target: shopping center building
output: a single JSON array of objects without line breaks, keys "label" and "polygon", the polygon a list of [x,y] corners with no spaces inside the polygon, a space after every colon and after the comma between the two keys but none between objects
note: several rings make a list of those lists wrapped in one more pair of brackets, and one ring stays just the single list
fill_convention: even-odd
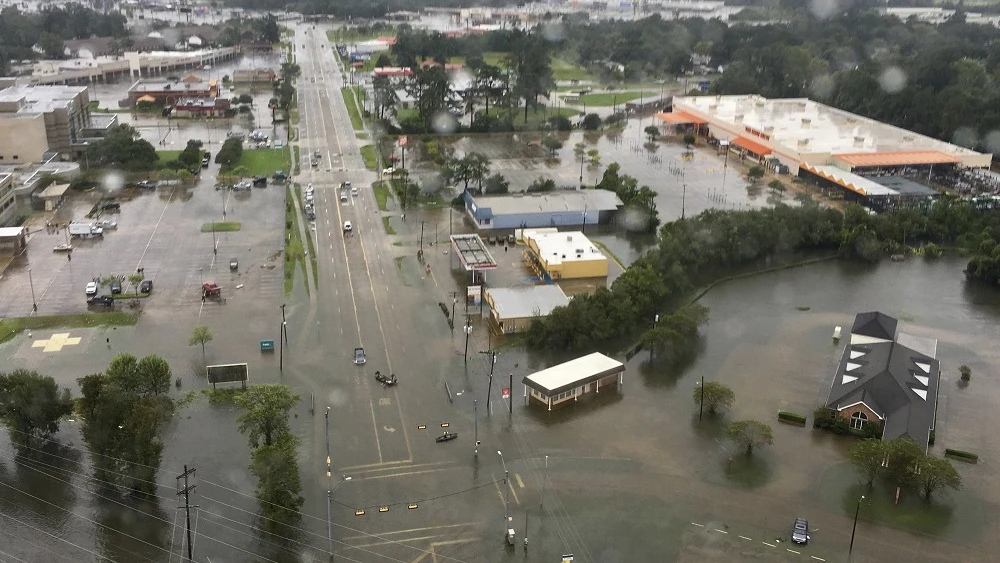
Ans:
[{"label": "shopping center building", "polygon": [[674,97],[671,112],[656,114],[662,124],[673,129],[690,129],[707,138],[711,144],[728,150],[742,159],[759,163],[773,172],[794,174],[826,187],[839,187],[847,198],[875,208],[886,208],[905,198],[924,198],[936,193],[928,187],[967,170],[989,168],[992,154],[984,154],[821,104],[804,98],[788,99],[768,99],[758,95]]}]

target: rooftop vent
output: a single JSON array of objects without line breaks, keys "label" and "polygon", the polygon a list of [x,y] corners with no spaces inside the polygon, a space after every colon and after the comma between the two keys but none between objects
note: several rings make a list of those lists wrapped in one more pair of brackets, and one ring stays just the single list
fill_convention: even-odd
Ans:
[{"label": "rooftop vent", "polygon": [[568,235],[567,238],[567,242],[572,242],[572,240],[573,240],[571,235]]},{"label": "rooftop vent", "polygon": [[809,139],[799,139],[797,143],[798,147],[801,148],[807,147],[809,143]]},{"label": "rooftop vent", "polygon": [[803,128],[809,128],[811,124],[811,119],[809,118],[803,118],[802,117],[801,122]]},{"label": "rooftop vent", "polygon": [[709,106],[709,112],[715,112],[718,110],[718,106],[717,104],[713,104]]},{"label": "rooftop vent", "polygon": [[742,122],[744,118],[744,114],[737,114],[734,116],[734,120],[737,124],[742,123]]}]

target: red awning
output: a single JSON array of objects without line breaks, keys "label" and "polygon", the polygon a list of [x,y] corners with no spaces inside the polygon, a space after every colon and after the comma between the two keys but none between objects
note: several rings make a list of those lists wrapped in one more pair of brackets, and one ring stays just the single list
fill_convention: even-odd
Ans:
[{"label": "red awning", "polygon": [[730,140],[731,144],[741,147],[759,156],[764,156],[772,153],[771,149],[762,144],[743,137],[736,137]]}]

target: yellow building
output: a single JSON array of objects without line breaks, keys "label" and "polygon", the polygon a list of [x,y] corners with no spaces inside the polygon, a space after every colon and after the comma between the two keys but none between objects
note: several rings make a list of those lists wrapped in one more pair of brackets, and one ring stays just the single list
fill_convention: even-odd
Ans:
[{"label": "yellow building", "polygon": [[565,279],[600,278],[608,276],[608,262],[604,254],[580,231],[560,232],[555,229],[527,229],[522,232],[522,238],[527,247],[526,255],[530,263],[538,268],[540,277],[547,277],[554,281]]}]

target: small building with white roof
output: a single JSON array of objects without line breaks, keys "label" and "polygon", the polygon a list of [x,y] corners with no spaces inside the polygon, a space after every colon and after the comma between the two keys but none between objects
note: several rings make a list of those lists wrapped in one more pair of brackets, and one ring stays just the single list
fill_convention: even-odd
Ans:
[{"label": "small building with white roof", "polygon": [[491,322],[501,333],[508,334],[527,330],[533,319],[547,317],[556,307],[568,305],[569,299],[558,285],[545,285],[503,288],[489,288],[485,290],[485,299],[489,309]]},{"label": "small building with white roof", "polygon": [[624,363],[596,352],[591,354],[560,364],[526,376],[521,380],[525,387],[524,395],[526,403],[533,399],[546,406],[549,411],[554,407],[578,400],[580,396],[591,393],[600,393],[602,389],[620,391],[623,386]]},{"label": "small building with white roof", "polygon": [[566,279],[576,279],[608,277],[608,260],[601,250],[580,231],[567,231],[561,232],[556,229],[524,229],[521,236],[526,246],[525,257],[530,266],[534,268],[539,277],[547,281],[556,281]]}]

